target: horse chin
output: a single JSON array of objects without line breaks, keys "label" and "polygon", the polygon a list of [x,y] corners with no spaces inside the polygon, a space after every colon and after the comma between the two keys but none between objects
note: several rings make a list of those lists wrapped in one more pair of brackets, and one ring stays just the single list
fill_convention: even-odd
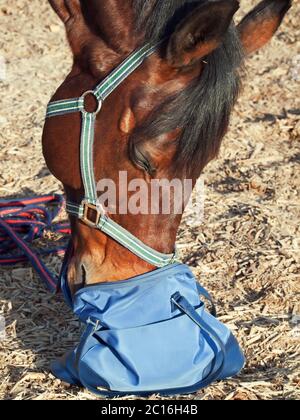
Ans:
[{"label": "horse chin", "polygon": [[103,277],[102,271],[102,266],[103,258],[99,258],[99,254],[96,256],[88,254],[77,256],[75,255],[71,260],[69,264],[68,273],[68,282],[71,293],[74,295],[77,291],[86,286],[92,285],[101,282],[101,278]]},{"label": "horse chin", "polygon": [[76,294],[77,291],[85,287],[111,282],[118,282],[122,280],[126,280],[151,271],[155,269],[153,266],[140,260],[140,259],[123,250],[119,255],[114,248],[110,251],[105,247],[95,247],[87,253],[86,249],[82,252],[76,251],[69,262],[67,277],[69,288],[72,295]]}]

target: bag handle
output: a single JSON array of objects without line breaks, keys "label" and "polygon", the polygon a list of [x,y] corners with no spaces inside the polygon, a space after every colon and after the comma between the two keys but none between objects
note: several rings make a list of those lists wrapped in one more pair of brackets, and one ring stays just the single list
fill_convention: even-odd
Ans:
[{"label": "bag handle", "polygon": [[100,331],[103,327],[99,321],[90,317],[86,322],[87,326],[85,331],[81,338],[79,346],[77,347],[75,359],[75,368],[77,372],[79,380],[83,387],[94,393],[106,397],[110,397],[112,392],[109,392],[109,385],[105,383],[102,387],[108,390],[106,391],[99,392],[99,390],[92,387],[87,383],[83,379],[81,373],[81,367],[82,357],[89,349],[89,340],[95,333]]},{"label": "bag handle", "polygon": [[[178,292],[171,297],[172,304],[176,306],[182,313],[186,315],[203,331],[210,336],[212,340],[218,344],[219,349],[213,348],[215,355],[214,361],[211,368],[210,372],[203,382],[204,384],[200,387],[205,387],[209,384],[217,380],[220,376],[224,368],[226,351],[225,347],[223,343],[216,332],[202,319],[195,309],[184,296],[183,296]],[[222,362],[219,368],[214,372],[215,367],[217,362],[218,350],[220,349],[222,357]],[[211,301],[209,294],[205,296]],[[215,311],[215,307],[212,301],[212,303]]]},{"label": "bag handle", "polygon": [[77,370],[79,366],[82,355],[87,351],[86,346],[89,339],[91,337],[97,332],[101,330],[102,328],[101,324],[100,324],[99,320],[95,320],[91,318],[90,317],[87,321],[86,326],[87,324],[85,331],[82,336],[80,342],[79,346],[78,346],[76,351],[75,366]]},{"label": "bag handle", "polygon": [[197,282],[197,290],[200,296],[202,296],[206,298],[210,303],[212,308],[211,309],[211,313],[216,319],[217,315],[217,311],[215,302],[210,293],[203,287]]}]

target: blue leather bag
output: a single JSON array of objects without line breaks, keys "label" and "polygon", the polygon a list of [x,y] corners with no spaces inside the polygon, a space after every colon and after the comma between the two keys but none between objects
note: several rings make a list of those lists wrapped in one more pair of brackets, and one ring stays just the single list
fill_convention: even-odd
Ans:
[{"label": "blue leather bag", "polygon": [[200,300],[199,294],[209,299],[209,294],[198,284],[189,268],[182,264],[174,264],[130,280],[87,287],[79,291],[72,302],[64,281],[63,290],[76,315],[87,326],[78,346],[61,360],[53,364],[52,369],[56,376],[66,382],[84,387],[97,394],[110,397],[130,394],[144,396],[154,393],[165,395],[191,393],[207,386],[215,381],[234,376],[241,370],[244,364],[244,357],[236,340],[228,328],[205,310],[204,303]]}]

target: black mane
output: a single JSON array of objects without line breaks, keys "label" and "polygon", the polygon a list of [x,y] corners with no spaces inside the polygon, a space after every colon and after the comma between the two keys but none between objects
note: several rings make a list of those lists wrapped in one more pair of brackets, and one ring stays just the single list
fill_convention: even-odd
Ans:
[{"label": "black mane", "polygon": [[146,36],[148,41],[153,41],[167,36],[171,34],[176,26],[182,18],[205,0],[137,0],[133,0],[137,21],[137,27],[146,31]]},{"label": "black mane", "polygon": [[[232,24],[225,37],[223,44],[205,59],[206,65],[201,75],[189,85],[186,89],[159,106],[142,125],[136,129],[131,138],[131,157],[137,164],[141,164],[142,157],[138,151],[138,144],[147,139],[152,139],[169,132],[179,127],[182,129],[178,139],[176,167],[180,166],[188,172],[201,171],[206,164],[217,155],[222,139],[228,128],[231,112],[239,93],[240,81],[239,70],[243,62],[243,56],[241,44],[235,28]],[[179,21],[201,3],[205,3],[208,0],[155,0],[151,1],[139,0],[132,0],[136,15],[136,24],[138,30],[142,28],[146,33],[146,40],[152,42],[156,41],[171,34]]]}]

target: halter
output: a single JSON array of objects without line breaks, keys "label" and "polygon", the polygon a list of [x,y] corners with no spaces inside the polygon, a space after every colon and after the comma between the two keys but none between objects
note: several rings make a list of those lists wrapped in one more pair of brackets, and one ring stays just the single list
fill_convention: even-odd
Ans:
[{"label": "halter", "polygon": [[[97,200],[96,183],[94,173],[94,156],[93,154],[95,122],[98,114],[101,110],[103,103],[108,96],[156,50],[159,44],[151,45],[148,44],[133,53],[118,67],[93,90],[89,90],[83,94],[80,98],[76,98],[51,102],[48,106],[46,117],[49,118],[79,112],[82,114],[81,140],[80,151],[80,159],[81,175],[84,188],[84,198],[80,204],[67,201],[67,211],[70,215],[75,216],[88,226],[100,230],[137,256],[155,267],[163,267],[176,262],[176,253],[172,254],[163,254],[153,249],[145,244],[102,212],[97,205]],[[85,108],[85,98],[89,95],[93,95],[97,102],[97,108],[95,112],[88,112]]]}]

